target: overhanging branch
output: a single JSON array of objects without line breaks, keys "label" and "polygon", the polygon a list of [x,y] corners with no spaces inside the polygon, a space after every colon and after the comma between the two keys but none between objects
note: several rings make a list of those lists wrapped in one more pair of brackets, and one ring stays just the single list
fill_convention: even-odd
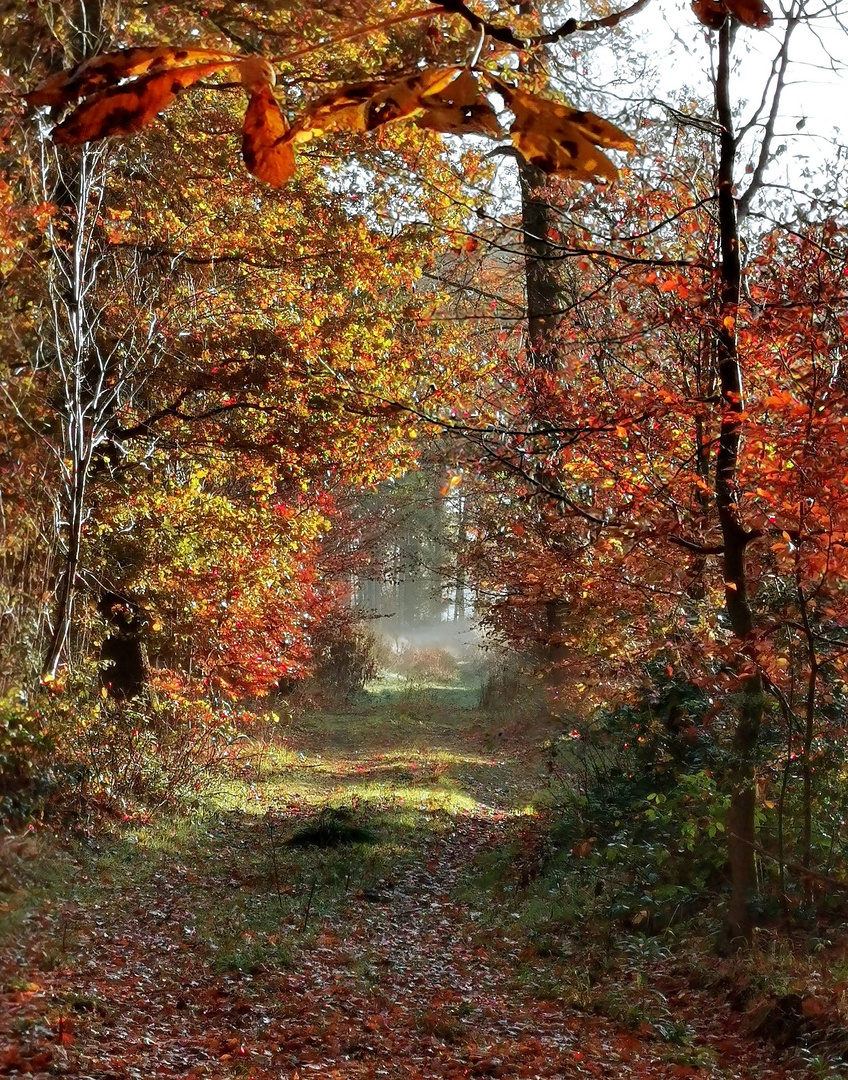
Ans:
[{"label": "overhanging branch", "polygon": [[614,28],[624,19],[636,14],[647,6],[650,0],[638,0],[625,9],[601,18],[586,20],[568,19],[552,32],[527,38],[518,37],[509,27],[496,25],[490,22],[471,10],[463,0],[429,0],[445,12],[458,15],[462,18],[476,31],[481,31],[491,38],[518,49],[524,50],[536,45],[552,44],[575,33]]}]

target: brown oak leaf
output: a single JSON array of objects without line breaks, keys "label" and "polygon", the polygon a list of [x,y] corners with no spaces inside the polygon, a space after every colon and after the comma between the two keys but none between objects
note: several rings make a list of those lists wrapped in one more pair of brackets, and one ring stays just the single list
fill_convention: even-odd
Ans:
[{"label": "brown oak leaf", "polygon": [[760,0],[724,0],[725,6],[736,19],[747,26],[758,29],[764,29],[772,25],[773,20],[771,12],[767,6]]},{"label": "brown oak leaf", "polygon": [[417,126],[442,133],[467,134],[476,133],[499,137],[502,133],[496,114],[486,96],[481,91],[478,80],[469,69],[464,69],[459,76],[440,92],[426,95],[425,101],[427,108],[416,120]]},{"label": "brown oak leaf", "polygon": [[229,64],[215,62],[151,73],[116,87],[111,87],[87,99],[61,123],[53,129],[52,136],[55,142],[68,145],[76,145],[114,135],[124,135],[140,130],[173,102],[181,91]]},{"label": "brown oak leaf", "polygon": [[498,81],[498,86],[516,117],[510,131],[514,145],[525,159],[552,175],[576,178],[583,181],[614,181],[618,175],[615,165],[598,149],[598,145],[623,150],[635,150],[635,140],[614,125],[590,112],[578,110],[538,95],[506,86]]},{"label": "brown oak leaf", "polygon": [[268,83],[257,83],[252,87],[243,125],[242,154],[246,167],[253,175],[274,187],[283,187],[291,178],[295,170],[294,150],[287,137],[288,125]]},{"label": "brown oak leaf", "polygon": [[179,68],[193,67],[213,63],[222,67],[229,66],[236,58],[226,51],[156,46],[128,48],[91,57],[71,69],[52,75],[24,97],[28,104],[35,106],[62,106],[71,104],[100,91],[116,87],[122,80]]}]

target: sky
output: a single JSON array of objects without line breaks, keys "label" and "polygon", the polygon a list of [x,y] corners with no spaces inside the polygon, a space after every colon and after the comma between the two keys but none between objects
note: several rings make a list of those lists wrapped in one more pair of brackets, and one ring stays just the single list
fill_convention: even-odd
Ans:
[{"label": "sky", "polygon": [[[711,101],[710,77],[719,36],[700,25],[687,0],[652,0],[644,10],[622,22],[620,31],[606,36],[606,41],[572,58],[576,85],[585,84],[589,101],[574,103],[602,110],[604,96],[609,100],[605,115],[612,116],[629,101],[655,98],[679,103],[684,99]],[[815,17],[798,24],[791,37],[789,71],[776,132],[773,177],[811,188],[817,183],[816,174],[839,158],[836,146],[848,142],[848,0],[807,0],[807,11]],[[734,53],[737,61],[733,74],[732,93],[735,100],[748,102],[739,114],[744,122],[759,103],[788,24],[784,12],[773,4],[774,25],[764,31],[739,27]],[[634,73],[632,62],[634,50],[622,38],[631,39],[636,51],[645,51],[643,67]],[[590,35],[575,36],[560,46],[569,58],[574,43],[583,44]],[[558,4],[548,10],[553,23],[570,5]],[[592,56],[590,70],[585,68],[588,55]],[[814,174],[812,178],[804,177],[804,169]],[[627,7],[627,0],[612,7]]]}]

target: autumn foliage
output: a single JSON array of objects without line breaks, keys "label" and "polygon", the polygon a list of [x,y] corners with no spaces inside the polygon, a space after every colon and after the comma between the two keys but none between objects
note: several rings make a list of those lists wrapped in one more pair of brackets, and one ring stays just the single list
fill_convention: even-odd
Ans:
[{"label": "autumn foliage", "polygon": [[[274,96],[275,70],[269,61],[260,57],[240,58],[210,51],[159,47],[128,49],[88,59],[66,73],[52,76],[25,97],[30,106],[75,107],[52,131],[56,143],[75,145],[139,131],[171,104],[183,90],[224,69],[235,69],[249,97],[244,119],[242,154],[249,171],[272,186],[282,187],[294,176],[294,147],[328,134],[371,131],[412,118],[419,127],[456,135],[475,134],[498,138],[503,134],[496,113],[473,72],[456,66],[428,68],[401,79],[380,79],[340,88],[318,99],[290,126]],[[502,94],[515,116],[510,132],[518,152],[548,173],[590,180],[614,181],[618,174],[611,162],[593,148],[598,145],[633,151],[634,141],[605,120],[527,92],[487,75],[488,82]]]},{"label": "autumn foliage", "polygon": [[790,37],[804,14],[793,7],[762,98],[745,117],[730,96],[738,41],[773,24],[760,0],[696,0],[683,27],[708,60],[710,100],[629,100],[618,124],[598,114],[617,107],[590,78],[589,36],[640,14],[643,3],[592,19],[547,26],[525,5],[513,21],[454,0],[443,5],[369,4],[373,25],[347,5],[290,5],[259,18],[223,4],[215,19],[167,7],[119,18],[106,4],[97,44],[68,15],[1,20],[6,41],[27,29],[10,62],[9,146],[0,204],[10,227],[0,249],[7,342],[2,508],[15,523],[3,540],[1,635],[13,660],[0,675],[10,695],[38,685],[64,703],[87,686],[76,739],[137,701],[169,701],[188,716],[236,715],[313,674],[323,658],[357,644],[351,607],[373,529],[360,512],[378,483],[431,467],[442,529],[426,571],[452,581],[456,603],[473,594],[475,617],[512,650],[547,695],[546,708],[585,729],[646,709],[661,726],[673,690],[688,703],[666,745],[710,744],[711,828],[729,837],[733,891],[741,911],[730,937],[750,937],[758,857],[774,862],[786,911],[792,848],[802,895],[811,901],[813,865],[836,835],[846,673],[845,226],[840,182],[825,163],[814,200],[772,182]]}]

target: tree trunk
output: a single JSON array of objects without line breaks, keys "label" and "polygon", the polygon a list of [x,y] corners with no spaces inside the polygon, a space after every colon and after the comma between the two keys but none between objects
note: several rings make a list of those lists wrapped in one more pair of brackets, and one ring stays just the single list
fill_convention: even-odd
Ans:
[{"label": "tree trunk", "polygon": [[[737,481],[744,406],[742,371],[737,352],[736,325],[741,286],[741,268],[738,225],[733,176],[737,148],[729,93],[730,57],[734,33],[732,21],[728,16],[719,33],[719,54],[716,81],[716,110],[722,128],[718,174],[718,202],[721,256],[720,278],[721,302],[717,332],[717,360],[723,413],[716,456],[715,477],[716,506],[723,539],[723,566],[726,608],[732,631],[741,643],[740,664],[745,664],[744,656],[755,622],[749,599],[745,552],[751,536],[742,525]],[[726,929],[729,940],[749,939],[752,931],[751,901],[756,892],[755,833],[755,758],[762,718],[763,686],[759,673],[743,677],[741,703],[732,745],[733,760],[730,770],[730,804],[728,816],[728,840],[732,890]]]},{"label": "tree trunk", "polygon": [[56,603],[52,630],[42,668],[42,677],[51,680],[55,678],[66,649],[72,623],[77,576],[79,565],[84,503],[85,477],[81,476],[72,489],[70,500],[70,511],[68,527],[67,547],[59,577],[59,582],[56,592]]},{"label": "tree trunk", "polygon": [[126,700],[137,696],[143,691],[148,680],[149,666],[147,651],[143,637],[144,623],[138,606],[131,601],[114,593],[107,592],[100,599],[98,606],[99,613],[110,622],[111,632],[103,643],[101,650],[102,671],[101,682],[109,697],[120,700]]},{"label": "tree trunk", "polygon": [[558,357],[554,335],[558,320],[556,313],[561,304],[561,285],[555,272],[549,236],[552,225],[549,205],[540,194],[547,177],[534,165],[518,159],[522,213],[522,234],[525,263],[525,289],[528,325],[528,351],[533,368],[554,372],[558,367]]},{"label": "tree trunk", "polygon": [[[92,383],[96,385],[97,373],[92,373],[94,343],[88,310],[88,294],[93,273],[88,265],[91,218],[89,205],[94,165],[89,150],[82,149],[77,171],[59,169],[55,197],[63,214],[54,228],[53,258],[66,264],[52,276],[54,331],[57,347],[56,365],[63,397],[62,405],[64,490],[57,512],[57,540],[60,545],[63,528],[66,537],[57,580],[52,628],[42,665],[42,677],[54,680],[66,653],[72,624],[80,561],[88,476],[92,460],[91,421],[88,412]],[[72,62],[77,63],[98,50],[102,43],[103,13],[101,0],[79,0],[68,10],[68,49]],[[46,170],[43,180],[46,191],[48,176]]]}]

